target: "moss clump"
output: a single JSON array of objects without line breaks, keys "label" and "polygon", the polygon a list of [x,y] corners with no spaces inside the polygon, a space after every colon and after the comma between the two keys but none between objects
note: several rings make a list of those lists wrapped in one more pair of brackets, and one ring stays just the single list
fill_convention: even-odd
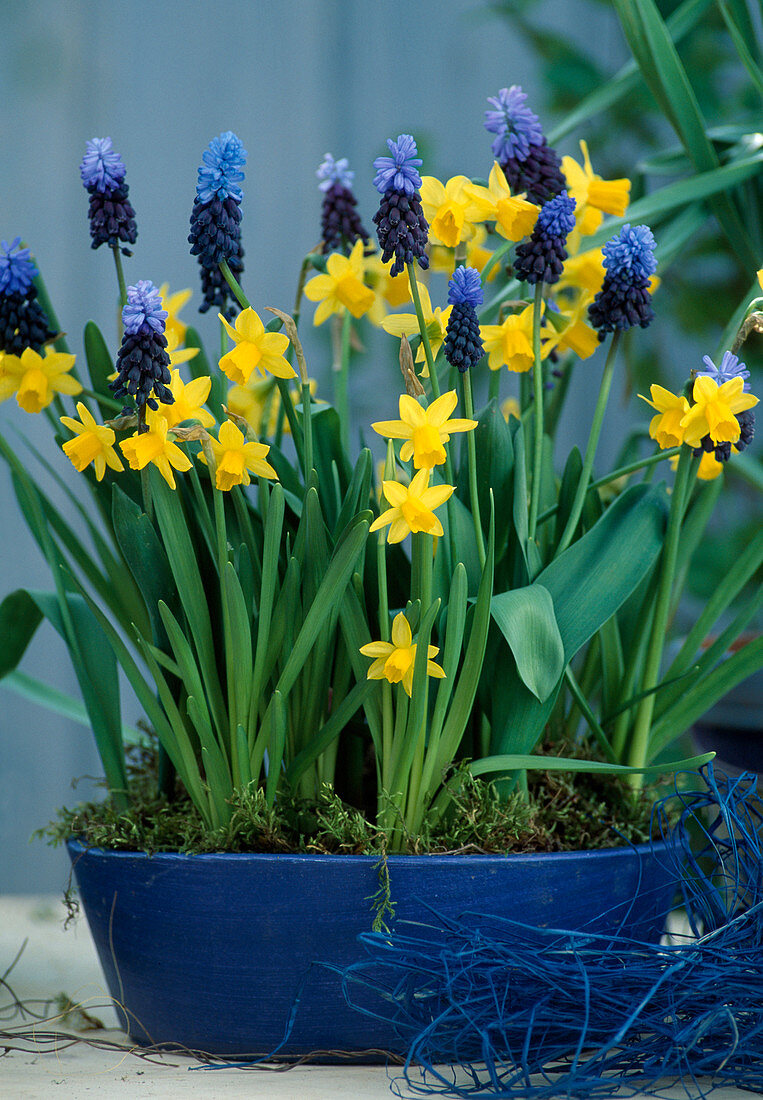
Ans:
[{"label": "moss clump", "polygon": [[[281,797],[276,807],[268,807],[263,792],[253,786],[234,793],[229,824],[216,829],[208,828],[181,789],[172,800],[156,796],[156,758],[144,749],[130,765],[131,808],[118,812],[108,799],[61,810],[57,819],[39,833],[54,844],[77,835],[87,845],[121,850],[176,851],[183,853],[233,852],[355,854],[386,856],[386,836],[359,810],[342,801],[328,785],[314,801]],[[613,847],[625,842],[640,843],[648,841],[650,800],[645,794],[637,798],[624,782],[607,777],[576,773],[531,773],[528,796],[501,796],[495,784],[481,781],[462,768],[450,780],[453,802],[447,814],[435,823],[427,823],[421,835],[406,837],[406,851],[410,854],[445,853],[530,853]]]}]

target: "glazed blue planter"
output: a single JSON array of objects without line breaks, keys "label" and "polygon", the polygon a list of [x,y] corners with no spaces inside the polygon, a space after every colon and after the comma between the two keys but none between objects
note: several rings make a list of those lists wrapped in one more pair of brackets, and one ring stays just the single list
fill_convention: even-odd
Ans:
[{"label": "glazed blue planter", "polygon": [[[405,1051],[408,1045],[386,1024],[347,1005],[337,970],[364,957],[357,935],[370,930],[373,918],[371,898],[379,887],[377,859],[359,856],[230,854],[194,855],[132,853],[89,849],[72,840],[68,845],[81,898],[108,984],[125,1028],[138,1043],[171,1043],[220,1056],[279,1054],[291,1058],[317,1051]],[[661,846],[540,855],[388,857],[395,921],[433,922],[433,911],[451,919],[469,911],[512,918],[543,927],[616,931],[653,941],[659,937],[675,885]],[[286,1043],[281,1043],[298,996],[292,1031]],[[352,998],[362,998],[363,990],[353,984]]]}]

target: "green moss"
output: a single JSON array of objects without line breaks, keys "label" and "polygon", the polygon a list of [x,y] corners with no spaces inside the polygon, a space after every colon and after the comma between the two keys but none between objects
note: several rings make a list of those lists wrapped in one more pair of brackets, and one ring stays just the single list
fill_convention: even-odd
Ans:
[{"label": "green moss", "polygon": [[[210,831],[180,789],[172,801],[156,796],[155,758],[145,750],[130,765],[131,807],[120,812],[108,800],[61,809],[57,819],[39,833],[54,844],[76,835],[87,845],[121,850],[174,851],[185,853],[231,852],[368,854],[386,857],[386,837],[359,809],[348,805],[327,785],[315,801],[281,797],[276,808],[267,807],[263,792],[252,786],[233,795],[230,824]],[[646,795],[636,798],[628,785],[612,778],[574,773],[531,773],[527,796],[502,797],[494,784],[473,778],[467,770],[459,770],[451,781],[453,800],[448,812],[438,821],[426,823],[421,835],[407,837],[406,851],[411,854],[454,852],[492,853],[557,851],[613,847],[622,842],[640,843],[649,839],[650,800]]]}]

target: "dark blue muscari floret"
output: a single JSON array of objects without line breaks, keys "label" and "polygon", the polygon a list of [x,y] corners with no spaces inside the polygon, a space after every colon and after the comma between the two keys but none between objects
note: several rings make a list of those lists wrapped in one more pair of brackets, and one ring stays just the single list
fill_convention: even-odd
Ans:
[{"label": "dark blue muscari floret", "polygon": [[[116,398],[129,397],[136,403],[139,419],[139,431],[145,431],[145,406],[157,410],[159,401],[167,405],[175,402],[169,386],[171,380],[169,368],[170,359],[166,350],[167,340],[164,334],[167,312],[161,308],[161,298],[154,284],[147,279],[127,288],[127,302],[122,311],[124,334],[117,358],[118,377],[109,384]],[[134,410],[129,404],[123,411],[123,415],[130,415]]]},{"label": "dark blue muscari floret", "polygon": [[369,239],[369,234],[365,229],[356,210],[357,200],[351,189],[354,173],[349,168],[347,158],[336,159],[328,152],[316,173],[319,180],[319,188],[324,194],[321,215],[322,241],[322,251],[324,255],[341,249],[348,253],[358,239],[362,239],[365,246]]},{"label": "dark blue muscari floret", "polygon": [[87,142],[86,153],[80,166],[82,182],[89,194],[89,212],[91,247],[96,248],[105,243],[113,248],[120,248],[125,255],[131,255],[130,250],[123,245],[134,244],[137,238],[137,230],[134,210],[128,198],[129,188],[125,180],[125,167],[120,157],[113,149],[111,138],[93,138]]},{"label": "dark blue muscari floret", "polygon": [[191,246],[191,254],[197,256],[200,264],[204,299],[199,312],[205,312],[213,306],[227,315],[232,311],[229,303],[230,289],[218,269],[219,262],[226,261],[234,275],[239,276],[243,269],[240,233],[242,191],[238,185],[244,178],[243,168],[246,160],[246,153],[240,140],[233,132],[228,131],[213,139],[202,156],[188,239]]},{"label": "dark blue muscari floret", "polygon": [[526,95],[518,84],[500,90],[497,97],[489,97],[488,101],[495,108],[485,112],[485,130],[496,135],[492,143],[493,156],[500,162],[514,158],[521,162],[527,159],[532,147],[543,143],[543,134],[539,119],[525,104]]},{"label": "dark blue muscari floret", "polygon": [[476,269],[460,266],[455,271],[449,283],[448,300],[452,307],[447,325],[444,349],[446,359],[462,373],[476,365],[484,355],[484,348],[480,333],[478,320],[475,307],[483,302],[483,293],[479,273]]},{"label": "dark blue muscari floret", "polygon": [[492,144],[492,151],[499,163],[514,194],[525,193],[528,200],[542,206],[564,190],[567,184],[561,169],[561,161],[555,150],[548,145],[537,117],[525,104],[526,95],[517,84],[501,90],[497,96],[487,99],[496,108],[485,112],[485,128],[496,136]]},{"label": "dark blue muscari floret", "polygon": [[589,308],[589,319],[603,341],[607,332],[624,331],[636,325],[646,328],[653,318],[649,283],[657,265],[654,253],[655,241],[650,229],[644,225],[631,227],[627,222],[618,234],[605,244],[603,250],[606,273],[602,287]]},{"label": "dark blue muscari floret", "polygon": [[403,134],[395,141],[389,138],[387,144],[393,156],[376,158],[374,184],[382,195],[381,203],[373,219],[377,227],[377,234],[382,253],[382,262],[395,258],[389,272],[393,277],[401,273],[407,265],[417,261],[422,269],[428,269],[429,259],[426,253],[429,228],[423,213],[420,194],[421,178],[417,169],[423,162],[418,158],[416,143],[412,136]]},{"label": "dark blue muscari floret", "polygon": [[517,246],[514,267],[517,278],[530,284],[542,282],[553,284],[560,278],[564,262],[567,258],[566,239],[575,224],[575,200],[563,191],[542,207],[529,241],[523,242]]},{"label": "dark blue muscari floret", "polygon": [[32,281],[38,271],[27,249],[20,248],[21,240],[18,236],[9,245],[5,240],[0,243],[0,351],[19,356],[28,346],[38,352],[56,334],[50,329],[48,319],[36,299],[37,291]]}]

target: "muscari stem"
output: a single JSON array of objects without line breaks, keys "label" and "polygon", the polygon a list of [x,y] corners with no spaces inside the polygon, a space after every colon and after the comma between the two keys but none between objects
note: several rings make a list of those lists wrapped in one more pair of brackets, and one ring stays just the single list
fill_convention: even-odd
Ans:
[{"label": "muscari stem", "polygon": [[[476,444],[473,431],[468,431],[466,436],[470,499],[478,553],[481,569],[484,569],[486,557],[481,521],[477,481]],[[474,413],[471,382],[471,372],[468,370],[460,376],[465,417],[469,419],[474,419]]]},{"label": "muscari stem", "polygon": [[616,354],[620,335],[619,331],[614,333],[605,365],[588,442],[572,508],[555,556],[559,556],[571,543],[582,512],[589,484],[597,447],[602,427],[613,376]]},{"label": "muscari stem", "polygon": [[542,477],[543,443],[543,372],[540,351],[540,332],[543,301],[543,281],[536,283],[533,314],[533,379],[534,401],[534,447],[533,470],[528,531],[528,540],[534,540],[536,530]]},{"label": "muscari stem", "polygon": [[439,383],[436,372],[434,360],[424,318],[418,286],[416,279],[414,264],[408,264],[407,268],[412,297],[418,322],[423,347],[428,369],[433,396],[436,400],[440,395]]},{"label": "muscari stem", "polygon": [[348,383],[352,318],[350,312],[346,311],[342,322],[340,358],[336,375],[335,402],[340,422],[340,437],[343,448],[347,451],[349,447],[349,422]]},{"label": "muscari stem", "polygon": [[126,286],[122,263],[121,252],[117,246],[110,246],[113,253],[119,289],[121,306],[123,309],[127,302]]}]

